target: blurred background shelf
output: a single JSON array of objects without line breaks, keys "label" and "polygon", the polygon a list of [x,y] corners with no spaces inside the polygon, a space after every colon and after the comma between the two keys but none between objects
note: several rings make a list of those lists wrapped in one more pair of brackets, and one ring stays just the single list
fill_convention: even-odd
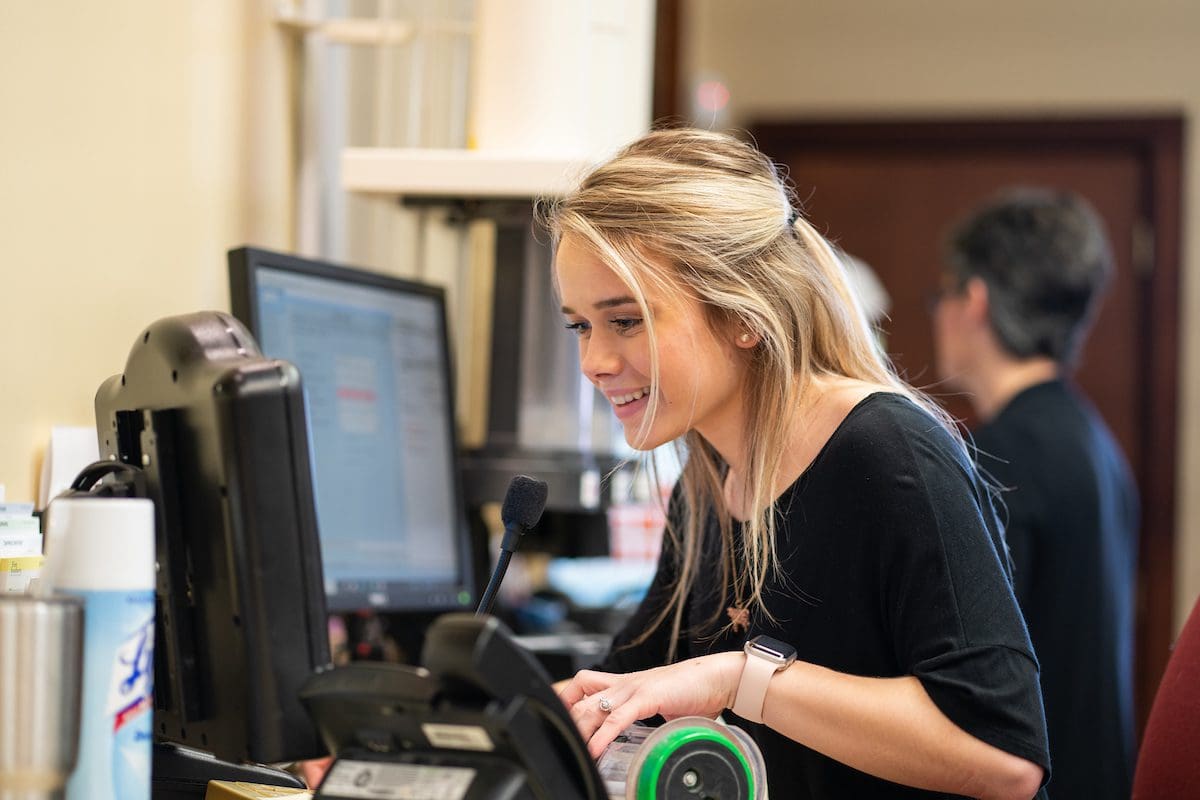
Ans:
[{"label": "blurred background shelf", "polygon": [[586,172],[590,162],[579,157],[510,152],[456,149],[364,147],[343,149],[341,159],[342,187],[348,191],[373,194],[391,194],[409,197],[456,199],[489,198],[526,198],[560,195]]}]

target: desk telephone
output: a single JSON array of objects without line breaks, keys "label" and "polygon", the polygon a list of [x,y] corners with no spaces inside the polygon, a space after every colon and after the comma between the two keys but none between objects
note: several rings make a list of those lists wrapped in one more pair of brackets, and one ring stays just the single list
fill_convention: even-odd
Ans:
[{"label": "desk telephone", "polygon": [[761,800],[767,796],[760,752],[746,733],[695,717],[680,718],[652,732],[629,730],[601,760],[604,778],[536,658],[516,643],[505,626],[487,613],[519,537],[536,524],[546,500],[546,484],[520,475],[511,485],[502,510],[505,533],[496,570],[476,614],[448,614],[437,619],[427,632],[421,666],[361,662],[316,673],[301,687],[300,696],[334,761],[316,792],[317,800],[604,800],[615,796],[635,800]]}]

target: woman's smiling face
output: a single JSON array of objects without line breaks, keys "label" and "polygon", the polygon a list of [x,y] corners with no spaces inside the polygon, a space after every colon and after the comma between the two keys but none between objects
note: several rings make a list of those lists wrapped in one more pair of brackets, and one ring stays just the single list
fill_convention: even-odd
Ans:
[{"label": "woman's smiling face", "polygon": [[[633,290],[577,237],[567,233],[558,245],[554,266],[566,326],[578,336],[582,373],[608,398],[624,429],[626,440],[635,449],[648,450],[675,439],[694,428],[720,451],[740,442],[745,364],[733,331],[717,331],[699,303],[682,292],[666,293],[647,280],[645,301],[653,318],[659,374],[654,381],[648,327]],[[654,412],[648,423],[647,412]]]}]

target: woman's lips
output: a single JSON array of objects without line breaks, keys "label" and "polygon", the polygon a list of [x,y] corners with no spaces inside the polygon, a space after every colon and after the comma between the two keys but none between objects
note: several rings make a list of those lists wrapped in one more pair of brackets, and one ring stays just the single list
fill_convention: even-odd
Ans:
[{"label": "woman's lips", "polygon": [[616,415],[619,419],[626,419],[636,415],[642,412],[649,401],[649,394],[647,393],[640,398],[631,402],[620,405],[613,403],[613,408]]}]

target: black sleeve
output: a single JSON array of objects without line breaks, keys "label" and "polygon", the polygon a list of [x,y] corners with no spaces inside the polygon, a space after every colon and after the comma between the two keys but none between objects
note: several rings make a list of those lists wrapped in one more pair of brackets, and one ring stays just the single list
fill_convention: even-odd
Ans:
[{"label": "black sleeve", "polygon": [[[603,661],[593,668],[606,672],[627,673],[666,665],[670,647],[671,613],[645,638],[637,641],[652,625],[658,616],[669,604],[678,572],[677,551],[670,536],[664,533],[657,569],[646,595],[636,611],[614,639],[611,649]],[[679,521],[682,510],[677,486],[672,495],[667,514],[669,519]],[[686,610],[676,651],[677,659],[686,652],[684,637],[688,624]],[[676,530],[682,528],[677,523]]]},{"label": "black sleeve", "polygon": [[881,463],[878,448],[863,468],[872,469],[878,505],[879,570],[896,659],[902,670],[917,677],[937,707],[958,726],[978,739],[1044,767],[1049,778],[1049,760],[1037,662],[1009,580],[1003,541],[987,492],[967,457],[943,428],[915,421],[906,428],[887,432],[882,450],[896,455],[893,464]]}]

